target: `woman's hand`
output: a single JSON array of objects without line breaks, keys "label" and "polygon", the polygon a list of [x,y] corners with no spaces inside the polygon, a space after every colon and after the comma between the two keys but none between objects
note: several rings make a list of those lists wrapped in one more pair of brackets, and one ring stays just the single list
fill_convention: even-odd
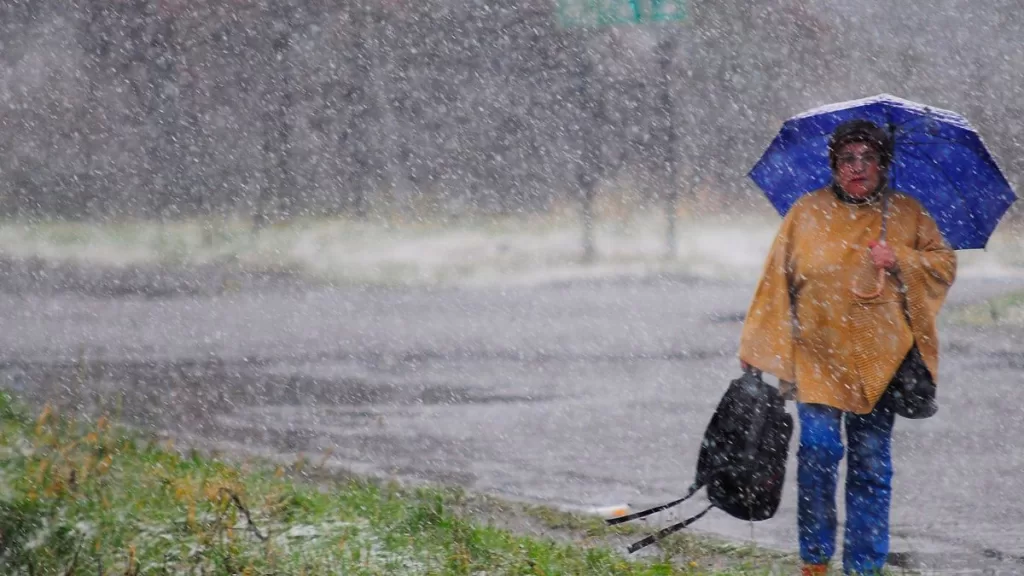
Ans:
[{"label": "woman's hand", "polygon": [[869,244],[871,258],[875,267],[878,268],[893,271],[896,266],[896,257],[892,248],[888,246],[885,242],[871,241]]}]

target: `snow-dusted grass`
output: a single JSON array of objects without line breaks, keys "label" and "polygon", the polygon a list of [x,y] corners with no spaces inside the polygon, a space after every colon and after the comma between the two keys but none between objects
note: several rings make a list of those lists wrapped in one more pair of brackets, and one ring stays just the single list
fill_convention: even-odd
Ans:
[{"label": "snow-dusted grass", "polygon": [[[671,576],[756,575],[795,570],[792,557],[743,545],[728,545],[689,534],[674,535],[663,542],[661,556],[630,560],[610,545],[619,536],[637,537],[633,529],[605,527],[600,519],[541,509],[535,511],[441,487],[414,488],[359,480],[312,482],[320,465],[302,460],[289,468],[271,468],[267,462],[231,462],[173,448],[173,444],[117,427],[103,416],[94,422],[74,420],[46,406],[36,417],[7,393],[0,393],[0,531],[3,535],[0,568],[4,574],[125,575],[162,574],[255,575],[434,575],[443,576],[557,574],[574,575]],[[562,536],[524,535],[500,527],[520,513]]]},{"label": "snow-dusted grass", "polygon": [[[595,231],[596,260],[582,263],[582,227],[574,215],[534,215],[469,219],[445,222],[408,222],[399,224],[382,220],[303,218],[273,225],[254,234],[248,219],[198,220],[169,222],[135,221],[100,224],[69,222],[0,222],[0,256],[65,261],[85,265],[122,266],[152,264],[233,264],[252,270],[288,270],[331,281],[417,284],[450,283],[477,285],[545,282],[580,278],[672,272],[715,277],[754,278],[758,274],[779,221],[775,214],[682,216],[678,223],[675,259],[665,259],[665,217],[657,210],[598,220]],[[1005,223],[993,238],[987,251],[960,252],[961,275],[1014,275],[1024,273],[1024,235]]]},{"label": "snow-dusted grass", "polygon": [[596,260],[582,264],[582,229],[577,218],[539,215],[466,220],[457,222],[415,222],[403,224],[349,219],[296,219],[253,233],[247,220],[169,222],[140,221],[99,224],[68,222],[0,222],[0,255],[17,258],[37,258],[88,265],[122,266],[161,263],[177,264],[236,263],[246,268],[295,271],[330,280],[394,283],[473,283],[538,282],[578,277],[681,271],[700,274],[744,273],[758,269],[774,229],[770,217],[684,217],[679,220],[676,260],[665,260],[665,221],[659,213],[642,213],[631,217],[597,222],[595,232]]}]

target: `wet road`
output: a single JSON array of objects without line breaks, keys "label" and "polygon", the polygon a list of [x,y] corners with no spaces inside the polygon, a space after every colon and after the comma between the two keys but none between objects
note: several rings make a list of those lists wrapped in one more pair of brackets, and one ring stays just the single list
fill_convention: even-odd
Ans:
[{"label": "wet road", "polygon": [[[163,294],[158,298],[24,291],[0,294],[0,384],[37,398],[56,396],[91,411],[122,405],[126,421],[231,449],[328,459],[328,464],[362,473],[459,484],[478,491],[576,508],[628,502],[640,507],[679,495],[692,479],[701,433],[729,379],[737,375],[734,347],[753,283],[678,278],[584,282],[500,289],[299,288],[286,282],[221,294]],[[893,508],[893,548],[911,562],[957,573],[994,569],[1005,574],[1024,571],[1024,411],[1019,400],[1024,379],[1024,329],[943,324],[941,413],[930,421],[898,421],[895,440],[896,475]],[[752,526],[714,512],[699,523],[702,530],[785,549],[796,548],[794,467],[791,462],[787,492],[777,518]],[[964,278],[957,284],[950,302],[954,306],[1024,286],[1024,282]],[[655,518],[663,523],[692,508]]]}]

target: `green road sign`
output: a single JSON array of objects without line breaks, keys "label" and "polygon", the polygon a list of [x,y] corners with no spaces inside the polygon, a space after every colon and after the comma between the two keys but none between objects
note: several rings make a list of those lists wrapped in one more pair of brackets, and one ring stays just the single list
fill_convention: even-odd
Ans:
[{"label": "green road sign", "polygon": [[634,24],[647,24],[680,21],[686,19],[685,0],[557,0],[559,23],[565,27],[595,27]]}]

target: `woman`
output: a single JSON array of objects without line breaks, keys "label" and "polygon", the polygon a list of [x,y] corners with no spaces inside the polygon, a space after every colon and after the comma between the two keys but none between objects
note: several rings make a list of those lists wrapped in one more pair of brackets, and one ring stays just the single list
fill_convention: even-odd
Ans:
[{"label": "woman", "polygon": [[837,520],[835,498],[838,469],[844,454],[840,425],[845,420],[848,450],[843,568],[847,574],[879,574],[888,556],[892,468],[890,448],[894,414],[886,389],[905,360],[922,361],[934,383],[938,374],[937,314],[955,277],[956,258],[928,213],[915,199],[886,187],[893,146],[887,132],[870,122],[858,119],[836,128],[828,145],[834,183],[800,198],[787,214],[774,241],[742,331],[739,354],[743,368],[753,367],[778,377],[784,389],[795,385],[800,427],[798,458],[798,526],[803,575],[824,574],[835,550]]}]

